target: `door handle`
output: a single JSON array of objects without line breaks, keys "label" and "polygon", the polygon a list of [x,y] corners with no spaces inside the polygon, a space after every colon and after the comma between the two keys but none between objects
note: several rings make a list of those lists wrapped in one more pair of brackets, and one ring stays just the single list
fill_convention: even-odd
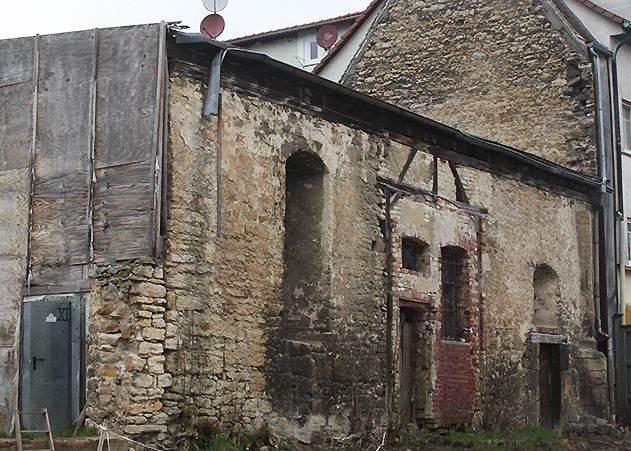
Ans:
[{"label": "door handle", "polygon": [[37,363],[38,361],[42,362],[46,360],[43,358],[38,358],[35,356],[33,356],[32,361],[32,368],[34,372],[37,368]]}]

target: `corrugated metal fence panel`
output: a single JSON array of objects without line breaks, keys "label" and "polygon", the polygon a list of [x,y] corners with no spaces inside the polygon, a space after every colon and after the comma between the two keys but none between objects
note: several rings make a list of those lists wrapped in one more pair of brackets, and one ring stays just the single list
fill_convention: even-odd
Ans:
[{"label": "corrugated metal fence panel", "polygon": [[82,272],[71,266],[87,264],[89,260],[89,227],[88,204],[90,185],[90,112],[94,46],[92,31],[45,36],[40,39],[37,129],[36,140],[32,240],[33,285],[48,285],[61,281],[68,282],[82,278]]},{"label": "corrugated metal fence panel", "polygon": [[160,25],[146,25],[122,29],[100,30],[98,50],[98,86],[96,134],[96,157],[97,179],[94,196],[94,251],[96,260],[127,259],[151,254],[153,250],[152,196],[155,180],[154,167],[156,150],[154,144],[157,134],[155,127],[155,117],[158,100],[156,96],[159,37]]}]

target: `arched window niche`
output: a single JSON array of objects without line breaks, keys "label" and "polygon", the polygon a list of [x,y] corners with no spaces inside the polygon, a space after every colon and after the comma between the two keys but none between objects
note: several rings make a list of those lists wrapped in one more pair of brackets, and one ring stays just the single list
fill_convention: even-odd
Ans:
[{"label": "arched window niche", "polygon": [[283,299],[295,301],[290,305],[307,309],[310,302],[321,299],[323,280],[323,241],[324,183],[326,167],[321,159],[315,154],[303,150],[290,155],[285,164],[286,182],[284,227],[285,231],[284,248]]},{"label": "arched window niche", "polygon": [[545,332],[554,331],[558,331],[559,321],[559,309],[561,297],[559,277],[555,270],[546,264],[540,264],[535,269],[533,277],[533,288],[534,292],[533,301],[533,322],[536,330]]}]

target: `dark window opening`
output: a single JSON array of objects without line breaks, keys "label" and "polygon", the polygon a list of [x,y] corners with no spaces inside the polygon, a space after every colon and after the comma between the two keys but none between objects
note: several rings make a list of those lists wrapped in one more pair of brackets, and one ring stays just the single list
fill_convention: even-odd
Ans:
[{"label": "dark window opening", "polygon": [[402,268],[418,272],[425,272],[429,267],[429,245],[422,241],[409,238],[402,238]]},{"label": "dark window opening", "polygon": [[462,317],[464,300],[463,291],[465,279],[465,274],[464,270],[466,261],[466,252],[460,248],[452,247],[444,247],[441,252],[442,268],[442,290],[443,312],[442,326],[443,330],[443,337],[452,340],[459,340],[463,338],[463,330],[464,322]]}]

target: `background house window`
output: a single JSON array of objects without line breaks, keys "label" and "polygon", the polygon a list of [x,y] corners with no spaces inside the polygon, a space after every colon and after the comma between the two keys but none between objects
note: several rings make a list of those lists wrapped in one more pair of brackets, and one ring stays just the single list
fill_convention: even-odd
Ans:
[{"label": "background house window", "polygon": [[627,266],[631,266],[631,218],[627,218]]},{"label": "background house window", "polygon": [[622,104],[622,148],[626,151],[631,152],[631,104],[626,102]]},{"label": "background house window", "polygon": [[306,33],[299,38],[299,46],[302,46],[302,51],[299,47],[299,58],[301,55],[303,59],[302,64],[305,66],[310,66],[318,64],[326,54],[326,51],[317,44],[316,35],[315,33]]},{"label": "background house window", "polygon": [[429,245],[423,241],[410,238],[402,238],[402,268],[418,272],[425,272],[429,267]]},{"label": "background house window", "polygon": [[310,59],[313,60],[317,60],[318,58],[318,50],[319,46],[318,46],[317,42],[313,41],[311,42],[310,43]]},{"label": "background house window", "polygon": [[463,322],[464,286],[465,278],[464,269],[466,261],[466,253],[463,249],[451,246],[442,248],[441,252],[442,268],[442,291],[443,313],[442,323],[443,335],[444,339],[457,340],[463,338]]}]

